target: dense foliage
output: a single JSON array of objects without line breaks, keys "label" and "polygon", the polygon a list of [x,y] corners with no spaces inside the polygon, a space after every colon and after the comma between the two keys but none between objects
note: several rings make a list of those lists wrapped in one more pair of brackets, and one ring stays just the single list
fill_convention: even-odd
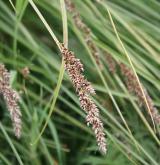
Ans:
[{"label": "dense foliage", "polygon": [[[156,165],[160,164],[160,143],[159,138],[160,136],[159,127],[155,121],[155,129],[151,116],[144,104],[135,93],[131,93],[127,87],[125,74],[121,73],[120,63],[124,64],[130,68],[135,70],[140,80],[153,102],[155,108],[159,111],[160,107],[160,45],[160,3],[155,0],[103,0],[99,2],[95,0],[72,0],[84,23],[90,28],[92,40],[97,47],[99,51],[101,66],[97,65],[96,61],[90,48],[86,43],[85,38],[81,30],[76,26],[71,13],[67,11],[68,22],[68,43],[69,49],[73,51],[76,57],[80,59],[84,66],[84,73],[95,89],[96,94],[92,97],[100,111],[100,116],[103,122],[106,135],[107,149],[107,154],[103,155],[99,152],[94,134],[91,129],[86,124],[85,118],[86,114],[82,109],[79,102],[78,97],[66,71],[63,78],[63,65],[62,56],[56,44],[28,0],[0,0],[0,63],[4,64],[11,74],[11,86],[19,92],[21,97],[20,104],[22,116],[22,135],[20,139],[15,138],[9,113],[6,104],[2,95],[0,101],[0,164],[14,165],[18,164],[25,165],[55,164],[66,165],[70,164],[81,165],[89,164],[96,165],[125,165],[129,164]],[[64,39],[64,32],[65,10],[62,11],[64,0],[35,0],[34,2],[50,26],[53,32],[61,43]],[[41,131],[47,119],[48,113],[53,110],[53,112],[49,119],[47,126],[39,140],[35,142]],[[133,63],[133,68],[129,65]],[[117,34],[120,38],[117,39]]]}]

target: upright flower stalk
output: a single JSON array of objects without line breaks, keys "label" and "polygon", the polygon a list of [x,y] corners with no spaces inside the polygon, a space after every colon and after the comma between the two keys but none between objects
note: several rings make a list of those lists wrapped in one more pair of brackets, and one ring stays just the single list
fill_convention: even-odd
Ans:
[{"label": "upright flower stalk", "polygon": [[75,6],[73,2],[70,1],[72,0],[65,0],[65,3],[68,11],[71,13],[74,23],[76,26],[82,33],[86,42],[86,43],[88,46],[93,56],[96,61],[97,65],[102,69],[102,64],[101,66],[99,51],[97,47],[94,43],[91,36],[91,31],[89,27],[83,22],[78,11],[77,11]]},{"label": "upright flower stalk", "polygon": [[86,113],[86,119],[87,125],[91,125],[96,137],[99,148],[100,151],[104,154],[106,154],[106,147],[105,136],[104,131],[103,124],[100,119],[99,115],[99,111],[97,107],[90,97],[88,97],[92,94],[95,94],[95,91],[88,80],[86,79],[85,78],[83,74],[82,74],[84,70],[83,68],[83,64],[80,61],[80,60],[75,57],[74,53],[70,51],[62,45],[62,50],[61,48],[62,53],[65,63],[65,68],[76,90],[77,94],[79,97],[80,104],[82,108]]},{"label": "upright flower stalk", "polygon": [[10,75],[9,73],[3,64],[0,64],[0,92],[3,96],[6,103],[6,105],[10,114],[14,129],[15,136],[18,138],[21,136],[21,115],[20,108],[18,104],[20,98],[17,92],[11,88],[10,83]]}]

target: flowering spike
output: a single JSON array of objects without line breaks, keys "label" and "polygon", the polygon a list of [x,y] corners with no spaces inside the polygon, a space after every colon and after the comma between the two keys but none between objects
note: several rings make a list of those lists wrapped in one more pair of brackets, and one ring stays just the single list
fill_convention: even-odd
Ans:
[{"label": "flowering spike", "polygon": [[[126,66],[125,64],[121,63],[120,64],[119,63],[120,67],[120,68],[123,75],[125,76],[127,88],[128,88],[129,92],[135,93],[139,100],[140,105],[143,105],[145,108],[146,106],[143,95],[142,93],[139,85],[134,74],[131,69]],[[143,90],[147,101],[150,109],[150,111],[156,124],[160,125],[160,114],[159,114],[157,109],[154,106],[153,102],[146,89],[143,86]]]},{"label": "flowering spike", "polygon": [[11,88],[9,81],[10,83],[10,75],[9,73],[3,64],[0,64],[0,93],[2,93],[7,106],[8,110],[10,113],[11,119],[13,123],[14,131],[15,134],[18,139],[21,135],[21,114],[20,109],[18,105],[18,100],[19,102],[20,98],[17,92]]},{"label": "flowering spike", "polygon": [[113,74],[116,72],[116,68],[117,64],[116,60],[114,60],[114,59],[107,51],[103,51],[106,59],[106,62],[108,66],[109,71]]},{"label": "flowering spike", "polygon": [[91,31],[90,29],[82,20],[79,13],[76,9],[75,4],[70,0],[65,0],[66,7],[67,9],[71,14],[74,22],[76,26],[83,34],[85,41],[89,48],[97,64],[100,68],[101,69],[102,69],[102,65],[100,61],[100,57],[98,48],[97,47],[94,43],[91,36]]},{"label": "flowering spike", "polygon": [[73,52],[70,51],[62,45],[62,53],[65,63],[65,68],[76,90],[77,94],[79,97],[80,104],[82,108],[86,113],[87,114],[86,119],[87,125],[91,125],[96,137],[99,148],[100,151],[104,154],[106,154],[106,147],[105,136],[104,131],[103,124],[100,119],[99,115],[99,111],[97,107],[94,102],[93,102],[89,96],[92,94],[95,94],[95,92],[89,81],[82,75],[83,71],[84,71],[83,66],[79,59],[76,58]]}]

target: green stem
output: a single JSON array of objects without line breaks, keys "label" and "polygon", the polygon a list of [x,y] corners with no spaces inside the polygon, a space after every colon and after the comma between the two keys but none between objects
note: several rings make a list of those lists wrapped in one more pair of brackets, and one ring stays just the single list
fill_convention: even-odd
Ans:
[{"label": "green stem", "polygon": [[[63,57],[62,60],[59,76],[56,88],[54,92],[53,99],[50,109],[50,110],[45,123],[40,133],[34,142],[30,144],[32,145],[36,144],[39,140],[48,124],[50,118],[54,110],[55,106],[59,93],[63,78],[65,69],[64,65],[65,63]],[[63,29],[63,40],[66,47],[68,44],[68,35],[67,20],[66,12],[64,2],[64,0],[60,0],[61,4],[62,15]]]},{"label": "green stem", "polygon": [[60,72],[56,88],[54,92],[54,97],[51,105],[50,110],[45,123],[40,133],[34,142],[30,144],[32,145],[36,144],[39,140],[48,124],[50,118],[54,110],[55,105],[59,94],[60,89],[62,82],[65,69],[64,68],[64,61],[62,58],[62,63],[61,65]]},{"label": "green stem", "polygon": [[13,151],[16,157],[18,162],[19,162],[20,165],[24,165],[17,151],[9,137],[1,122],[0,123],[0,128],[2,131],[7,140]]}]

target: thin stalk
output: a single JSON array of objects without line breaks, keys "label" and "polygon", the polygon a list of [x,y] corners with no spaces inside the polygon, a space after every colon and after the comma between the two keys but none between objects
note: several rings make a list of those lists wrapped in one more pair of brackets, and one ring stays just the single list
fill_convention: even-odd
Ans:
[{"label": "thin stalk", "polygon": [[149,108],[148,102],[146,98],[145,94],[140,81],[138,76],[134,67],[131,59],[122,41],[120,38],[115,25],[110,12],[108,8],[107,10],[108,14],[113,28],[117,38],[124,51],[125,54],[129,62],[134,73],[138,83],[143,96],[145,102],[149,113],[150,114],[154,129],[155,133],[156,131],[155,125],[152,114],[151,113],[150,106]]},{"label": "thin stalk", "polygon": [[55,34],[53,32],[51,28],[41,13],[35,4],[32,0],[28,0],[31,5],[39,17],[40,19],[43,23],[50,34],[53,39],[57,45],[59,49],[60,51],[61,49],[61,45]]},{"label": "thin stalk", "polygon": [[12,1],[13,0],[9,0],[10,3],[15,13],[16,13],[16,10],[14,5]]},{"label": "thin stalk", "polygon": [[[55,108],[55,105],[58,97],[62,82],[64,75],[65,70],[64,65],[65,63],[63,57],[62,60],[59,76],[56,88],[54,92],[53,99],[52,103],[51,104],[50,110],[45,123],[40,133],[34,142],[30,144],[32,145],[36,144],[39,140],[48,124],[50,118]],[[63,30],[63,41],[66,47],[68,47],[68,31],[67,22],[67,18],[64,2],[64,0],[60,0],[62,14]]]},{"label": "thin stalk", "polygon": [[[28,3],[28,1],[25,1],[24,5],[22,7],[22,11],[21,9],[20,16],[18,12],[16,12],[15,26],[14,30],[14,34],[13,47],[13,52],[15,60],[16,60],[18,56],[17,51],[17,43],[18,33],[20,21],[21,21],[23,16]],[[17,60],[15,64],[17,65]]]}]

